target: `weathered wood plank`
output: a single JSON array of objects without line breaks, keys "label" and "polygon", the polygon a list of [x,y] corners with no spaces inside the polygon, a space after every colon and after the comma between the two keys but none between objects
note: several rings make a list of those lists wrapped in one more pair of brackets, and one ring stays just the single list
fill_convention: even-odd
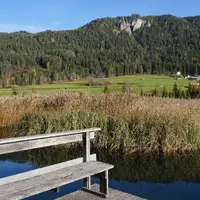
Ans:
[{"label": "weathered wood plank", "polygon": [[[85,192],[81,190],[80,190],[73,193],[69,194],[57,199],[58,200],[102,200],[102,198],[92,194]],[[123,200],[144,200],[144,199],[127,193],[123,192],[110,188],[109,189],[109,194],[110,194],[107,200],[116,200],[114,199]],[[91,189],[96,191],[98,192],[99,185],[96,184],[91,186]]]},{"label": "weathered wood plank", "polygon": [[101,192],[96,191],[85,187],[84,187],[81,189],[85,192],[92,194],[96,196],[98,196],[102,198],[106,198],[107,196],[107,195]]},{"label": "weathered wood plank", "polygon": [[107,164],[99,162],[91,161],[77,165],[73,167],[68,167],[58,170],[53,173],[48,173],[31,178],[23,180],[24,181],[18,181],[0,186],[0,199],[3,200],[8,199],[12,200],[23,199],[27,197],[32,196],[39,193],[50,190],[54,188],[59,187],[72,182],[91,176],[95,174],[100,173],[106,170],[113,168],[114,166]]},{"label": "weathered wood plank", "polygon": [[[83,135],[83,140],[84,152],[83,159],[84,157],[84,162],[86,162],[90,161],[90,134],[88,131],[87,133]],[[88,177],[84,179],[84,187],[88,188],[89,190],[91,187],[91,177]]]},{"label": "weathered wood plank", "polygon": [[[19,141],[15,139],[7,139],[10,141],[4,141],[1,143],[0,144],[0,155],[3,154],[16,152],[33,149],[51,146],[57,145],[70,143],[75,142],[81,142],[83,139],[83,133],[70,134],[59,134],[55,136],[55,134],[49,134],[52,136],[48,137],[44,137],[35,139],[31,139],[28,136],[29,140],[21,140],[19,137]],[[92,131],[92,135],[90,137],[91,139],[94,138],[94,134]],[[35,138],[35,136],[31,136],[34,138]]]},{"label": "weathered wood plank", "polygon": [[123,200],[144,200],[144,199],[140,197],[136,197],[132,195],[128,197]]},{"label": "weathered wood plank", "polygon": [[[96,196],[96,194],[94,194],[82,191],[83,190],[78,190],[80,191],[75,192],[65,196],[65,197],[58,199],[61,200],[59,199],[64,200],[67,196],[67,200],[68,200],[69,195],[71,197],[72,195],[75,199],[82,200],[102,200],[102,197]],[[109,189],[109,198],[106,199],[109,199],[113,197],[115,197],[122,193],[123,192],[117,191],[119,190],[114,190],[110,188]],[[99,188],[100,190],[100,185],[96,184],[95,184],[91,186],[91,189],[98,192],[100,191]]]},{"label": "weathered wood plank", "polygon": [[38,169],[8,177],[0,179],[0,200],[9,199],[23,199],[27,197],[35,195],[48,190],[57,189],[61,186],[84,178],[86,187],[89,191],[91,188],[91,176],[106,171],[104,178],[101,182],[101,185],[107,187],[101,187],[101,191],[103,191],[107,196],[108,188],[108,170],[115,166],[99,162],[95,162],[96,160],[96,154],[90,155],[90,139],[94,138],[94,132],[102,130],[99,128],[90,128],[92,129],[87,129],[71,131],[63,133],[57,133],[16,138],[2,139],[0,141],[0,155],[2,154],[15,152],[44,147],[75,142],[83,141],[85,153],[82,158],[78,158],[73,160]]},{"label": "weathered wood plank", "polygon": [[83,140],[84,152],[83,159],[84,157],[84,162],[88,162],[90,158],[90,134],[88,131],[87,133],[83,135]]},{"label": "weathered wood plank", "polygon": [[60,187],[58,187],[51,190],[54,192],[59,193],[60,191]]},{"label": "weathered wood plank", "polygon": [[100,192],[106,195],[104,196],[107,197],[109,196],[108,187],[108,170],[105,171],[100,174]]},{"label": "weathered wood plank", "polygon": [[[83,158],[79,158],[75,159],[68,161],[53,165],[30,171],[27,172],[14,175],[3,178],[0,179],[0,186],[3,185],[17,181],[21,181],[26,179],[31,178],[35,176],[39,176],[40,175],[45,174],[59,170],[64,168],[69,167],[83,163]],[[91,161],[96,161],[96,154],[93,154],[89,156]]]},{"label": "weathered wood plank", "polygon": [[119,195],[112,198],[110,199],[115,200],[122,200],[123,198],[123,200],[131,196],[131,194],[125,193],[120,193]]},{"label": "weathered wood plank", "polygon": [[[74,192],[65,196],[59,198],[56,200],[72,200],[70,199],[77,200],[102,200],[102,197],[97,196],[93,194],[86,192],[82,191],[84,190],[80,190],[75,192]],[[106,199],[110,199],[117,196],[123,192],[116,190],[109,188],[109,198]],[[95,184],[91,186],[91,189],[95,191],[99,192],[100,185],[96,184]]]},{"label": "weathered wood plank", "polygon": [[88,128],[90,129],[74,130],[65,132],[57,133],[44,134],[40,134],[32,136],[17,137],[13,138],[0,139],[0,145],[4,144],[20,142],[24,141],[37,140],[47,138],[57,137],[69,135],[73,135],[85,133],[89,132],[93,132],[94,134],[94,132],[99,131],[102,129],[100,128]]},{"label": "weathered wood plank", "polygon": [[[46,184],[45,183],[49,184],[49,180],[51,184],[51,179],[55,178],[62,178],[66,179],[75,173],[77,174],[83,171],[84,169],[80,167],[85,167],[80,164],[81,165],[75,165],[73,168],[69,167],[54,171],[54,173],[50,172],[51,173],[48,173],[22,180],[14,182],[0,186],[0,198],[2,195],[6,195],[10,193],[20,192],[24,193],[23,192],[36,186],[37,184],[40,185],[40,191],[43,186],[42,184]],[[89,162],[88,169],[89,169],[92,167],[90,163]],[[53,188],[60,186],[58,185],[57,185],[50,189],[55,189]]]}]

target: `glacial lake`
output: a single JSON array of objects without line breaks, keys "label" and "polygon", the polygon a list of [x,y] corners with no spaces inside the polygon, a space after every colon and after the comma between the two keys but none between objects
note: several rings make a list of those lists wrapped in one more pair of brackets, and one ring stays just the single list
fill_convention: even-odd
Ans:
[{"label": "glacial lake", "polygon": [[[97,153],[98,160],[112,164],[116,167],[110,171],[109,178],[110,178],[109,187],[141,197],[152,200],[174,200],[181,199],[179,200],[200,199],[200,152],[195,152],[191,153],[166,156],[167,155],[149,154],[140,154],[124,155],[116,153],[111,154],[103,150],[100,151],[94,150],[92,151]],[[0,177],[4,177],[15,174],[28,171],[79,157],[80,157],[82,152],[76,148],[69,148],[60,147],[56,148],[45,148],[0,156]],[[78,181],[71,184],[61,187],[61,192],[57,193],[49,191],[26,199],[30,200],[34,199],[39,200],[45,199],[52,200],[72,192],[80,189],[83,185],[83,181]],[[99,183],[98,177],[93,177],[92,179],[93,183]]]}]

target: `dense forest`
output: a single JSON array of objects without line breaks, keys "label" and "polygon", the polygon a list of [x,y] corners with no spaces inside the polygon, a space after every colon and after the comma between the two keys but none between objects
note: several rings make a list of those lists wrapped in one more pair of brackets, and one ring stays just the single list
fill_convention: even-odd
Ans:
[{"label": "dense forest", "polygon": [[180,71],[185,75],[189,74],[196,75],[200,73],[200,16],[194,17],[179,18],[171,15],[155,16],[150,16],[142,17],[138,15],[132,15],[127,17],[107,18],[99,19],[95,20],[76,30],[64,31],[47,31],[34,34],[23,31],[11,33],[0,33],[0,84],[4,87],[11,85],[26,85],[48,83],[63,80],[72,80],[78,77],[88,77],[86,76],[100,77],[104,76],[108,77],[114,75],[126,75],[139,73],[154,74],[172,74]]}]

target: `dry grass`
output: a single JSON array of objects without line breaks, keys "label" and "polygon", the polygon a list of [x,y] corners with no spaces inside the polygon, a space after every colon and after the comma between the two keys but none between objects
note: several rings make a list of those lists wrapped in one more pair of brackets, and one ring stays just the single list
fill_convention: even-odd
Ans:
[{"label": "dry grass", "polygon": [[200,100],[185,100],[139,97],[129,94],[108,94],[92,95],[76,93],[60,93],[53,95],[35,95],[22,97],[6,98],[0,98],[0,118],[1,126],[8,126],[14,124],[19,124],[18,127],[23,135],[30,134],[42,133],[88,127],[99,126],[103,128],[104,132],[97,145],[101,147],[106,147],[111,150],[115,150],[120,148],[128,152],[139,151],[161,151],[168,152],[175,151],[194,150],[198,148],[200,143],[199,139],[200,133]]}]

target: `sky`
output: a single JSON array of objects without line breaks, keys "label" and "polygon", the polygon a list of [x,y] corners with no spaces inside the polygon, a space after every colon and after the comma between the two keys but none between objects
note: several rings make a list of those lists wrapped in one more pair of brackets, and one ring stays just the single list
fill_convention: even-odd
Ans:
[{"label": "sky", "polygon": [[0,32],[13,32],[23,30],[34,33],[46,30],[68,30],[75,29],[97,18],[109,17],[126,16],[133,14],[139,14],[143,16],[150,15],[154,15],[171,14],[179,17],[200,15],[200,0],[0,0]]}]

